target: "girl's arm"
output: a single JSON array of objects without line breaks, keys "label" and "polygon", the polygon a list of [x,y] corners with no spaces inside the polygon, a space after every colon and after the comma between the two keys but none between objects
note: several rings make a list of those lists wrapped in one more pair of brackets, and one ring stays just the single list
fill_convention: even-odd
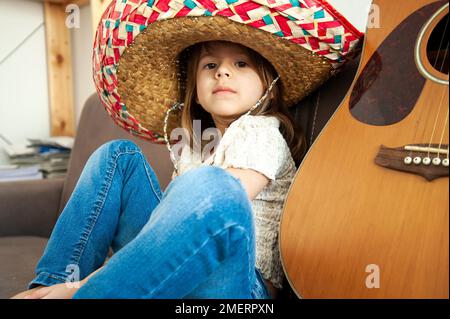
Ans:
[{"label": "girl's arm", "polygon": [[251,169],[246,169],[228,168],[225,170],[235,177],[239,179],[243,185],[250,199],[253,200],[262,190],[266,186],[267,186],[270,180],[264,175],[256,171]]}]

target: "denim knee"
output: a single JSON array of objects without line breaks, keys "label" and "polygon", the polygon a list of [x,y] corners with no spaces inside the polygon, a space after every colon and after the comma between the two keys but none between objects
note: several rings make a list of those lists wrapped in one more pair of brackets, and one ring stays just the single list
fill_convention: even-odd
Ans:
[{"label": "denim knee", "polygon": [[185,197],[188,193],[193,205],[199,205],[208,202],[213,206],[207,211],[225,211],[221,208],[227,207],[226,213],[228,218],[233,219],[233,215],[239,219],[245,218],[248,221],[252,219],[251,208],[251,203],[245,190],[241,182],[236,178],[225,170],[221,168],[213,166],[201,166],[201,167],[190,170],[177,178],[171,183],[166,191],[165,195],[181,196]]},{"label": "denim knee", "polygon": [[101,145],[101,146],[96,149],[94,153],[99,153],[103,155],[115,155],[118,153],[122,152],[137,151],[141,151],[139,147],[133,141],[125,139],[116,139],[107,142]]}]

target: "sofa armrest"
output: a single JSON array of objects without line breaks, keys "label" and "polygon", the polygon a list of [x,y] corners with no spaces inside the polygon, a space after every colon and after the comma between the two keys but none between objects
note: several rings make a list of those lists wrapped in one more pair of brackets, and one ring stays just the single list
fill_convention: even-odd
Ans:
[{"label": "sofa armrest", "polygon": [[57,179],[49,179],[22,181],[6,182],[0,182],[0,237],[11,236],[32,236],[49,237],[57,219],[60,200],[64,183],[64,179],[59,178]]}]

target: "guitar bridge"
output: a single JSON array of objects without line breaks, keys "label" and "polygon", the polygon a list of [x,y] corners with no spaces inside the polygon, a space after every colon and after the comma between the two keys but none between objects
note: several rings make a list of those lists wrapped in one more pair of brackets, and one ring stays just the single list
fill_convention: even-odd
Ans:
[{"label": "guitar bridge", "polygon": [[378,153],[374,160],[376,164],[383,167],[395,170],[419,175],[425,178],[429,181],[442,177],[449,177],[448,145],[428,144],[415,144],[395,148],[391,148],[381,145]]}]

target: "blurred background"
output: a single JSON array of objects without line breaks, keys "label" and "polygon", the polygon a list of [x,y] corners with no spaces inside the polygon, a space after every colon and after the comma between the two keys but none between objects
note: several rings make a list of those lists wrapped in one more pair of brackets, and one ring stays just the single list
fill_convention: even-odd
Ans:
[{"label": "blurred background", "polygon": [[[13,175],[22,175],[18,169],[27,166],[35,166],[31,169],[25,170],[22,174],[28,174],[28,178],[42,178],[38,172],[44,166],[55,174],[46,174],[45,169],[43,178],[63,175],[70,153],[71,147],[83,106],[87,99],[95,91],[92,75],[92,49],[95,31],[102,14],[111,0],[0,0],[0,101],[0,181],[11,180]],[[364,32],[371,0],[329,0],[328,2],[343,13],[358,29]],[[342,4],[351,2],[350,10]]]},{"label": "blurred background", "polygon": [[[0,0],[0,70],[0,168],[11,168],[11,164],[35,164],[37,154],[50,150],[57,151],[58,143],[53,148],[48,138],[53,137],[64,137],[56,142],[63,142],[60,149],[66,152],[70,147],[70,138],[74,137],[82,107],[86,100],[95,90],[92,78],[91,61],[94,32],[102,13],[110,1],[106,0],[81,0],[77,1],[55,0]],[[31,150],[29,139],[37,139],[43,142],[40,146],[45,149],[35,148]]]}]

